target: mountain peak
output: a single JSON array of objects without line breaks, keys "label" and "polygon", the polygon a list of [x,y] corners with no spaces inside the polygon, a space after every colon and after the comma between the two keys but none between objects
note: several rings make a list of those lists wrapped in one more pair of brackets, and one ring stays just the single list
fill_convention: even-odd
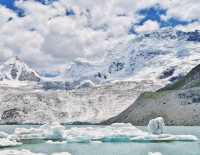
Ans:
[{"label": "mountain peak", "polygon": [[8,60],[1,65],[0,66],[0,80],[11,80],[28,81],[36,81],[36,82],[40,81],[40,77],[37,73],[36,71],[35,71],[31,68],[24,62],[19,58],[19,57],[15,56],[8,59]]}]

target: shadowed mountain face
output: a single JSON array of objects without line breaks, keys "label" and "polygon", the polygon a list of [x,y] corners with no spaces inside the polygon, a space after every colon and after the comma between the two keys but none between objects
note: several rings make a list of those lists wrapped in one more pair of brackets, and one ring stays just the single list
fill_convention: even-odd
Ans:
[{"label": "shadowed mountain face", "polygon": [[199,85],[200,81],[200,64],[194,68],[185,76],[180,80],[175,83],[164,88],[156,92],[146,92],[139,96],[139,98],[128,108],[117,116],[110,119],[102,123],[104,124],[110,124],[116,122],[129,122],[135,125],[147,125],[149,119],[161,116],[165,119],[167,125],[200,125],[200,89]]}]

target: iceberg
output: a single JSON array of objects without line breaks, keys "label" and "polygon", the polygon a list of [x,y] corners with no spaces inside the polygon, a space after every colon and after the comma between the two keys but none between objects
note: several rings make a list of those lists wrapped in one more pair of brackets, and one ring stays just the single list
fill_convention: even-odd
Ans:
[{"label": "iceberg", "polygon": [[60,140],[64,139],[64,137],[65,127],[61,125],[57,122],[53,122],[52,124],[47,124],[40,127],[40,130],[41,128],[44,132],[44,136],[45,134],[46,139],[55,140]]},{"label": "iceberg", "polygon": [[165,120],[161,117],[160,117],[153,119],[149,121],[148,128],[149,132],[151,132],[153,134],[159,134],[157,135],[162,134],[163,134],[164,126],[165,126],[164,121]]},{"label": "iceberg", "polygon": [[138,136],[131,138],[131,141],[157,141],[161,142],[172,141],[196,141],[199,139],[195,136],[191,135],[178,135],[168,134],[164,134],[164,128],[165,124],[164,123],[164,119],[161,117],[157,117],[157,118],[150,120],[148,125],[147,127],[150,133],[149,134],[145,134],[141,136]]},{"label": "iceberg", "polygon": [[47,143],[82,143],[105,142],[132,142],[137,141],[146,142],[157,141],[161,142],[170,141],[195,141],[199,139],[192,135],[181,135],[163,134],[164,119],[159,118],[151,120],[148,127],[148,128],[152,129],[150,133],[143,131],[136,127],[128,123],[116,123],[109,126],[98,126],[76,127],[72,127],[67,129],[63,126],[58,123],[47,124],[42,126],[38,128],[34,128],[28,129],[22,128],[16,129],[12,137],[14,140],[21,141],[29,139],[30,140],[37,139],[42,140],[46,140]]}]

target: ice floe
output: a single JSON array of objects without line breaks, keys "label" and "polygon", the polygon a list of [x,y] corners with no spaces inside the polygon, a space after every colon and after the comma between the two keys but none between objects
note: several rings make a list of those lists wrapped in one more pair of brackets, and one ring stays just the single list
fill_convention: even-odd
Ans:
[{"label": "ice floe", "polygon": [[18,142],[15,140],[11,140],[7,138],[0,138],[0,148],[5,147],[10,147],[22,145],[22,143]]},{"label": "ice floe", "polygon": [[119,123],[113,124],[109,126],[99,126],[77,127],[72,127],[67,129],[63,126],[57,123],[50,124],[41,126],[42,127],[28,129],[24,128],[20,128],[16,129],[12,137],[18,141],[22,140],[21,141],[29,139],[30,140],[40,139],[45,140],[49,143],[79,143],[102,142],[130,142],[139,141],[143,142],[148,141],[194,141],[198,140],[196,136],[190,135],[181,135],[163,134],[164,120],[157,118],[150,122],[148,127],[151,129],[150,132],[151,133],[143,131],[136,127],[128,123]]},{"label": "ice floe", "polygon": [[180,135],[164,134],[157,135],[151,134],[148,135],[140,136],[132,138],[131,137],[131,141],[156,141],[160,142],[173,141],[196,141],[199,139],[195,136],[191,135]]}]

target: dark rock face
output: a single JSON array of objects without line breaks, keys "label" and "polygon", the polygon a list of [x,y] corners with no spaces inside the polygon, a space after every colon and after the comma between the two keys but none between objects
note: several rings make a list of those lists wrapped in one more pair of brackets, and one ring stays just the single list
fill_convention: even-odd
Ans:
[{"label": "dark rock face", "polygon": [[12,123],[16,122],[17,119],[20,118],[20,110],[15,108],[13,109],[11,109],[4,111],[1,117],[1,120],[3,120],[7,122],[14,122]]},{"label": "dark rock face", "polygon": [[169,80],[171,82],[175,82],[183,78],[184,76],[180,74],[181,75],[176,76],[172,76]]},{"label": "dark rock face", "polygon": [[98,79],[107,79],[107,75],[103,73],[97,72],[99,73],[97,73],[93,76]]},{"label": "dark rock face", "polygon": [[156,32],[148,33],[144,34],[144,37],[149,38],[149,37],[153,37],[161,39],[166,39],[166,38],[174,40],[175,39],[180,39],[185,38],[186,41],[200,42],[200,31],[198,30],[194,30],[196,31],[187,32],[181,31],[177,31],[174,33],[169,32],[171,31],[167,32],[167,31],[163,33]]},{"label": "dark rock face", "polygon": [[39,82],[40,80],[40,78],[33,73],[35,72],[29,72],[31,73],[27,72],[22,72],[19,77],[19,80],[22,81],[32,81]]},{"label": "dark rock face", "polygon": [[110,65],[109,69],[109,73],[117,72],[122,70],[123,69],[125,64],[121,62],[114,62]]},{"label": "dark rock face", "polygon": [[13,68],[11,70],[11,75],[13,79],[16,79],[18,71],[16,67],[14,65]]},{"label": "dark rock face", "polygon": [[200,31],[197,30],[193,32],[188,32],[187,35],[189,36],[187,40],[190,41],[200,42]]},{"label": "dark rock face", "polygon": [[168,68],[164,71],[162,72],[159,78],[162,79],[168,78],[168,77],[172,76],[175,71],[175,68],[171,67],[173,68]]}]

